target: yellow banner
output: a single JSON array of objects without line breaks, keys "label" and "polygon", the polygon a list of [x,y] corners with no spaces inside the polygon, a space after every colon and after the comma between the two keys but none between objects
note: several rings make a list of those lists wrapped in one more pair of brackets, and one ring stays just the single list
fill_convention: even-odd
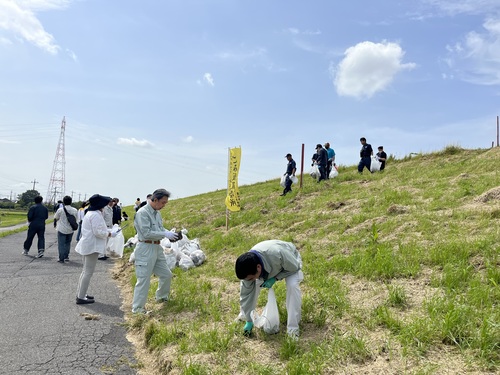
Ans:
[{"label": "yellow banner", "polygon": [[238,176],[240,164],[241,156],[241,147],[235,148],[229,149],[229,159],[228,182],[228,192],[227,196],[225,200],[226,207],[231,211],[240,211],[240,199],[238,185]]}]

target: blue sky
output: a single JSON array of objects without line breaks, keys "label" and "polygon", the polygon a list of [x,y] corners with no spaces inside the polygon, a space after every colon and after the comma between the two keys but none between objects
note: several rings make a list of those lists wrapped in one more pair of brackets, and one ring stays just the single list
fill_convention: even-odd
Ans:
[{"label": "blue sky", "polygon": [[65,172],[66,192],[78,200],[96,193],[117,196],[127,206],[160,186],[171,191],[174,199],[221,189],[226,190],[228,147],[242,146],[240,186],[279,177],[286,169],[285,153],[291,152],[300,165],[301,144],[305,144],[305,173],[316,144],[330,142],[336,152],[338,164],[357,165],[362,135],[375,147],[383,144],[386,152],[400,158],[413,152],[431,152],[453,144],[466,148],[488,148],[496,138],[496,116],[500,114],[500,1],[494,0],[331,1],[263,0],[246,1],[224,0],[141,0],[0,0],[0,158],[3,167],[0,176],[0,198],[24,192],[34,186],[45,196],[48,189],[63,116],[66,120],[65,143]]}]

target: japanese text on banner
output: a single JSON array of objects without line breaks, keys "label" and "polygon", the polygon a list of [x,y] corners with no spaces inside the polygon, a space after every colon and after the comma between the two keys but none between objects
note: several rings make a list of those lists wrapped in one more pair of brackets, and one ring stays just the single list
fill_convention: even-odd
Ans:
[{"label": "japanese text on banner", "polygon": [[228,183],[228,192],[227,196],[225,200],[226,207],[231,211],[240,211],[240,199],[238,185],[238,176],[240,164],[241,156],[241,148],[233,148],[229,150],[229,160]]}]

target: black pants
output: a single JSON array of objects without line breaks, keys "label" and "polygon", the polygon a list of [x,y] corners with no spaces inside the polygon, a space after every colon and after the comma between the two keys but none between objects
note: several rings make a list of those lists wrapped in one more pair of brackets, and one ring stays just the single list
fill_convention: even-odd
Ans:
[{"label": "black pants", "polygon": [[366,167],[370,172],[371,161],[371,157],[362,157],[358,165],[358,172],[361,173],[363,172],[364,167]]},{"label": "black pants", "polygon": [[320,171],[320,176],[318,180],[318,182],[327,178],[327,171],[326,173],[327,166],[325,165],[318,165],[319,173]]},{"label": "black pants", "polygon": [[24,249],[29,251],[35,236],[36,234],[38,237],[38,250],[44,250],[45,248],[45,240],[44,236],[45,230],[45,223],[38,223],[32,222],[29,226],[26,239],[23,246]]}]

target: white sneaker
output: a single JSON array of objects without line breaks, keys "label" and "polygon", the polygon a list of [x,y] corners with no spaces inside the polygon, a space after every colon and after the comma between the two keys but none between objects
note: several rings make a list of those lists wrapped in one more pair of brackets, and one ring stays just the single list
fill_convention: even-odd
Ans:
[{"label": "white sneaker", "polygon": [[294,341],[298,341],[299,339],[299,332],[295,330],[293,331],[291,331],[287,333],[289,339],[293,340]]},{"label": "white sneaker", "polygon": [[23,255],[27,256],[29,254],[28,251],[29,250],[23,250],[22,255]]}]

